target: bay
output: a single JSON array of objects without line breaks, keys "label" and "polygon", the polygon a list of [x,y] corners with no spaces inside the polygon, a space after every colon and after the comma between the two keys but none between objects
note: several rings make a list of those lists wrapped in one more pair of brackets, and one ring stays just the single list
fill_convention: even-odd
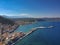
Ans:
[{"label": "bay", "polygon": [[16,31],[16,32],[20,32],[21,31],[26,33],[30,31],[31,29],[36,27],[43,26],[47,27],[50,26],[54,26],[54,28],[52,28],[46,29],[48,28],[44,29],[37,29],[37,30],[26,37],[15,44],[16,45],[60,45],[60,22],[38,22],[36,23],[30,24],[22,26],[19,26],[17,30]]}]

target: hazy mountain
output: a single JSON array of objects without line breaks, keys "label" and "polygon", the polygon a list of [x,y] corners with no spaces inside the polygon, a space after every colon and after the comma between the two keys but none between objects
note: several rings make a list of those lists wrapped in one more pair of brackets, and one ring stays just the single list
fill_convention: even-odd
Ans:
[{"label": "hazy mountain", "polygon": [[0,23],[5,24],[9,24],[13,25],[15,23],[13,21],[7,18],[0,16]]},{"label": "hazy mountain", "polygon": [[2,17],[9,18],[30,18],[32,17],[20,16],[11,16],[1,15]]}]

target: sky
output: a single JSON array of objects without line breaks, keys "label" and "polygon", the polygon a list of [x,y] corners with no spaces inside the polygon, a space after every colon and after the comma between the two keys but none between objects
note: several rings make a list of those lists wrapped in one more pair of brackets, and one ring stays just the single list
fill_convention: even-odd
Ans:
[{"label": "sky", "polygon": [[37,18],[50,17],[60,17],[60,1],[58,0],[0,0],[0,15],[12,16],[16,16],[20,17],[18,16],[23,17],[32,17]]}]

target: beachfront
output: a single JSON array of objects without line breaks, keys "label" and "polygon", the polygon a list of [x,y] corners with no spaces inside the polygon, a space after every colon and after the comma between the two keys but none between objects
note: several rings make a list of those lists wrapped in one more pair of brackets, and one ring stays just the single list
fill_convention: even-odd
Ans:
[{"label": "beachfront", "polygon": [[[8,39],[11,34],[18,26],[17,24],[12,25],[10,24],[6,24],[0,23],[0,43],[1,41],[0,45],[3,44],[5,44],[6,39]],[[12,35],[13,35],[13,34],[12,33]]]},{"label": "beachfront", "polygon": [[19,24],[15,22],[15,24],[14,25],[8,24],[6,24],[0,23],[0,43],[1,41],[0,45],[2,44],[3,45],[10,45],[14,44],[17,40],[22,39],[24,37],[25,37],[26,34],[23,32],[14,32],[19,26],[20,25],[30,24],[32,22],[22,22],[24,23],[20,22],[20,24]]}]

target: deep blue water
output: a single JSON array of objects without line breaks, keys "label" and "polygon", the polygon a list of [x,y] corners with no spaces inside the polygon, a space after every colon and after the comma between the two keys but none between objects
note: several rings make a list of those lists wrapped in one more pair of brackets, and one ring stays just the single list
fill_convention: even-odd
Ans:
[{"label": "deep blue water", "polygon": [[60,45],[60,22],[38,22],[36,23],[27,25],[21,26],[16,30],[16,32],[20,32],[21,31],[26,32],[26,33],[30,31],[31,28],[42,26],[48,26],[46,27],[50,26],[54,26],[54,28],[46,29],[48,28],[44,29],[39,29],[34,32],[28,36],[16,43],[16,45]]}]

